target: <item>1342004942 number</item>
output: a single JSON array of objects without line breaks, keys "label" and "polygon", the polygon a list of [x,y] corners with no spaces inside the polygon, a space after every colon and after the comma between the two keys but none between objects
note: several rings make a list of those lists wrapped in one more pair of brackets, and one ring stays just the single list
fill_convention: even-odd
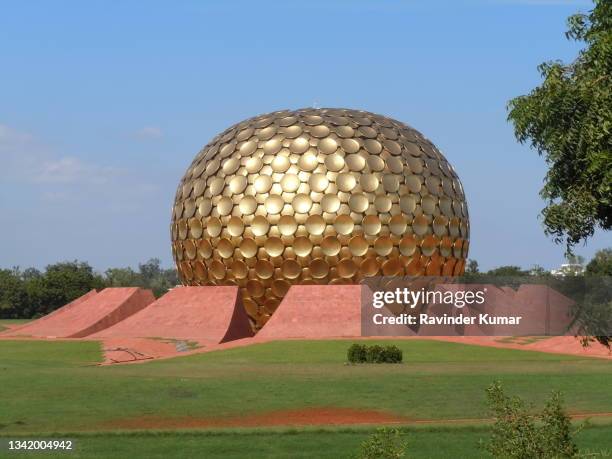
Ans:
[{"label": "1342004942 number", "polygon": [[10,451],[27,450],[59,450],[72,451],[74,447],[74,441],[65,439],[5,439],[4,444],[4,448],[0,448],[0,450],[7,449]]}]

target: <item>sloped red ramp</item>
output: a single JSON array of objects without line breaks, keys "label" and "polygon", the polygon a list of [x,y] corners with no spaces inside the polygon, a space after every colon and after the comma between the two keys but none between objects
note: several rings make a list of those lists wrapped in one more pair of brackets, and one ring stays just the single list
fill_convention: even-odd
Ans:
[{"label": "sloped red ramp", "polygon": [[35,321],[29,322],[25,324],[13,327],[7,331],[1,332],[0,336],[18,336],[18,330],[35,325],[39,326],[55,316],[55,315],[60,314],[83,302],[84,301],[90,299],[98,293],[96,290],[92,290],[77,298],[76,299],[60,308],[59,308],[40,318]]},{"label": "sloped red ramp", "polygon": [[42,318],[17,329],[9,330],[4,336],[24,336],[48,338],[78,338],[85,337],[111,326],[139,311],[155,300],[151,291],[138,288],[107,288],[98,293],[91,292]]},{"label": "sloped red ramp", "polygon": [[139,312],[112,327],[95,334],[90,338],[153,338],[191,340],[216,344],[252,336],[250,324],[239,295],[238,287],[230,286],[200,286],[188,287],[184,286],[174,288],[162,297]]},{"label": "sloped red ramp", "polygon": [[362,288],[368,288],[360,285],[293,285],[277,309],[267,323],[257,334],[257,339],[276,339],[299,338],[312,339],[342,337],[357,337],[361,335],[361,302]]}]

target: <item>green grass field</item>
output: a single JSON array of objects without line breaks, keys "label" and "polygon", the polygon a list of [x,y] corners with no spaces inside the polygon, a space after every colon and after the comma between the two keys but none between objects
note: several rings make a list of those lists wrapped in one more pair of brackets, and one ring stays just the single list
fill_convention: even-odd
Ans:
[{"label": "green grass field", "polygon": [[[198,457],[232,459],[255,458],[310,458],[325,459],[354,458],[359,451],[360,444],[371,434],[371,429],[362,428],[338,429],[305,429],[280,430],[263,429],[252,431],[206,432],[162,432],[89,435],[77,434],[69,437],[76,443],[74,453],[44,453],[43,458],[138,458],[157,459]],[[428,427],[424,428],[402,428],[408,443],[407,458],[430,459],[490,458],[479,444],[481,440],[487,440],[487,428]],[[581,432],[577,437],[578,446],[584,451],[597,452],[610,450],[610,427],[594,426]],[[13,457],[40,458],[40,453],[24,454],[14,452]]]},{"label": "green grass field", "polygon": [[[429,420],[440,424],[409,427],[408,438],[412,445],[410,457],[476,457],[483,454],[478,448],[478,440],[487,436],[487,425],[449,427],[450,420],[467,419],[479,420],[489,417],[484,401],[485,389],[494,379],[500,379],[508,391],[540,406],[553,389],[562,390],[570,413],[612,413],[612,361],[429,341],[394,341],[404,351],[404,363],[400,365],[344,365],[348,341],[295,341],[270,343],[135,365],[100,367],[95,365],[101,358],[99,344],[90,342],[0,341],[0,437],[57,434],[72,436],[77,440],[77,457],[167,457],[176,451],[182,452],[177,457],[235,457],[263,457],[349,457],[373,428],[369,427],[278,429],[209,429],[196,432],[127,432],[119,427],[126,421],[153,417],[161,419],[222,419],[309,408],[346,408],[380,411],[400,416],[408,421]],[[580,433],[578,440],[583,448],[612,450],[612,419],[597,417],[595,426]]]}]

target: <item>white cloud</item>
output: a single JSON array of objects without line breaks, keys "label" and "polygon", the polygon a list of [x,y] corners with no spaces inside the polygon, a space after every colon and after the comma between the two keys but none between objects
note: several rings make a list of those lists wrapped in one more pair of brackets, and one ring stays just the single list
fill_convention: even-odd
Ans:
[{"label": "white cloud", "polygon": [[13,147],[20,144],[26,143],[32,140],[31,135],[14,129],[4,124],[0,124],[0,150],[7,148]]},{"label": "white cloud", "polygon": [[[91,162],[71,154],[57,154],[49,146],[39,142],[32,134],[19,130],[5,124],[0,123],[0,179],[7,182],[26,184],[33,184],[44,186],[43,193],[47,199],[52,195],[54,200],[63,194],[49,187],[55,187],[71,185],[107,185],[113,183],[120,187],[126,183],[119,176],[128,176],[127,172],[121,169]],[[159,139],[164,135],[159,127],[148,126],[137,131],[137,136],[142,139]],[[145,183],[141,184],[145,187],[149,186]]]},{"label": "white cloud", "polygon": [[163,133],[161,128],[152,126],[146,126],[137,131],[136,132],[136,136],[140,139],[148,140],[153,139],[159,139],[163,137]]},{"label": "white cloud", "polygon": [[4,124],[0,124],[0,176],[8,181],[52,185],[63,185],[80,183],[93,184],[105,184],[122,173],[119,169],[95,164],[84,161],[75,156],[63,155],[59,156],[51,151],[48,146],[38,143],[31,134],[17,130]]},{"label": "white cloud", "polygon": [[34,181],[38,183],[59,184],[81,183],[98,184],[106,184],[114,177],[120,174],[120,170],[109,167],[104,167],[86,163],[75,157],[63,157],[42,162],[40,166],[34,173],[32,177]]},{"label": "white cloud", "polygon": [[42,202],[58,209],[69,204],[71,208],[88,208],[93,205],[112,213],[128,214],[143,208],[144,203],[148,202],[160,192],[158,184],[152,183],[141,169],[129,170],[121,165],[117,167],[101,163],[79,155],[58,153],[50,146],[38,141],[35,136],[17,130],[0,123],[0,195],[6,190],[17,190],[21,200],[32,202],[34,207]]}]

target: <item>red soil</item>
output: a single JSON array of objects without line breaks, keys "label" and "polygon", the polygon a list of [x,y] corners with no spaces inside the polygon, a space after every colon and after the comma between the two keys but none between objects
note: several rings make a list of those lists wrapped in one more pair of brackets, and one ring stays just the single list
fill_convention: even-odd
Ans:
[{"label": "red soil", "polygon": [[133,338],[106,338],[102,340],[102,348],[104,355],[104,363],[109,364],[138,362],[162,358],[175,357],[182,354],[177,349],[177,343],[169,340],[160,340]]},{"label": "red soil", "polygon": [[[604,346],[596,342],[591,343],[587,348],[583,347],[579,339],[572,336],[565,336],[545,337],[530,343],[522,344],[519,342],[523,339],[529,339],[529,337],[518,338],[514,338],[495,336],[473,336],[451,337],[439,337],[420,338],[474,345],[516,349],[559,354],[571,355],[585,357],[594,357],[608,359],[612,359],[612,352]],[[507,342],[511,340],[515,342]]]},{"label": "red soil", "polygon": [[290,426],[331,425],[380,424],[396,424],[409,421],[408,419],[388,413],[377,411],[335,407],[324,407],[287,410],[282,410],[244,416],[223,418],[185,417],[165,418],[158,416],[145,416],[115,421],[104,426],[122,429],[178,429],[201,428],[230,427],[259,427]]},{"label": "red soil", "polygon": [[[143,416],[106,422],[101,427],[125,430],[170,429],[235,428],[310,426],[371,425],[418,425],[479,424],[493,422],[491,418],[416,420],[380,411],[334,407],[320,407],[316,408],[291,409],[274,411],[251,415],[221,418],[209,417],[174,417],[166,418],[159,416]],[[576,413],[569,416],[574,419],[582,419],[604,417],[611,417],[612,413]]]}]

